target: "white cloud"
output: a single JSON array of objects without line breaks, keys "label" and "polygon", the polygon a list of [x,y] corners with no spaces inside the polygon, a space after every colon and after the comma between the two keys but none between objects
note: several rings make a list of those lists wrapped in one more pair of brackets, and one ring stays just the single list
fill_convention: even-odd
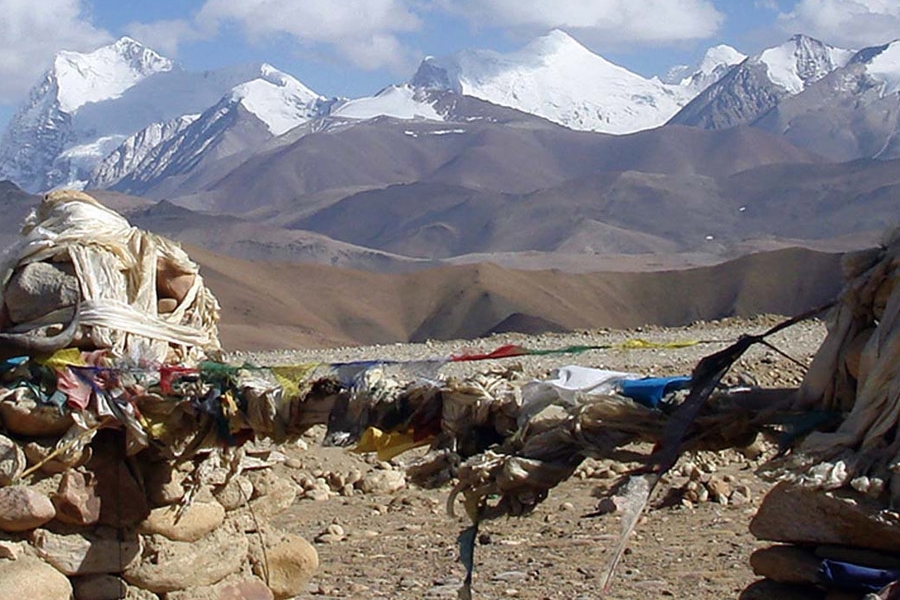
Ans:
[{"label": "white cloud", "polygon": [[0,83],[0,103],[9,104],[18,103],[50,64],[52,57],[60,50],[92,50],[111,40],[112,36],[92,24],[84,9],[84,4],[79,0],[0,0]]},{"label": "white cloud", "polygon": [[857,48],[885,43],[900,38],[900,3],[896,0],[800,0],[791,12],[779,14],[779,26],[788,33],[805,33],[829,43]]},{"label": "white cloud", "polygon": [[777,0],[755,0],[753,5],[757,8],[770,11],[777,12],[779,11]]},{"label": "white cloud", "polygon": [[672,42],[707,38],[714,35],[725,18],[709,0],[595,0],[591,2],[580,0],[556,0],[550,3],[543,0],[444,0],[442,5],[469,18],[475,25],[521,29],[527,33],[540,32],[552,28],[574,30],[598,43],[619,45]]},{"label": "white cloud", "polygon": [[199,31],[187,20],[175,19],[177,20],[165,20],[148,23],[133,22],[125,26],[125,30],[130,36],[147,46],[171,58],[177,55],[179,46],[183,43],[203,39],[208,36],[204,33]]},{"label": "white cloud", "polygon": [[271,36],[288,35],[302,45],[311,46],[322,44],[330,45],[354,66],[369,69],[385,68],[408,69],[408,54],[397,35],[420,28],[420,20],[402,0],[302,0],[207,0],[195,19],[200,30],[215,31],[225,24],[237,24],[246,34],[251,41],[259,41]]}]

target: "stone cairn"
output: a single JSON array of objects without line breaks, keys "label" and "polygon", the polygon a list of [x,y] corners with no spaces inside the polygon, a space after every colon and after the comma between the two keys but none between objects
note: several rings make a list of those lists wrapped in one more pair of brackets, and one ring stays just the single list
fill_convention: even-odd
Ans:
[{"label": "stone cairn", "polygon": [[[841,578],[842,565],[852,565],[865,568],[867,572],[900,571],[900,513],[888,510],[876,499],[852,489],[825,491],[789,482],[780,482],[766,495],[750,526],[750,531],[757,539],[777,543],[754,551],[750,559],[754,573],[766,579],[745,591],[742,598],[827,598],[836,600],[842,598],[862,598],[866,592],[848,578]],[[872,598],[897,598],[897,590],[894,596],[873,594],[887,585],[872,584]]]},{"label": "stone cairn", "polygon": [[[749,529],[758,539],[779,543],[756,551],[750,558],[754,572],[768,579],[746,590],[744,597],[851,598],[900,598],[900,409],[900,271],[900,238],[897,231],[890,233],[881,247],[847,256],[844,263],[845,287],[828,320],[828,333],[796,395],[793,408],[812,421],[822,423],[795,445],[790,454],[765,468],[767,472],[783,480],[766,495]],[[768,589],[770,595],[754,595],[755,591]]]},{"label": "stone cairn", "polygon": [[6,252],[0,268],[0,537],[0,598],[38,600],[114,600],[225,600],[290,598],[304,591],[319,562],[314,548],[304,538],[275,529],[268,521],[295,501],[299,485],[273,475],[271,451],[257,440],[294,440],[307,428],[271,371],[233,368],[208,359],[219,350],[217,335],[218,304],[183,251],[172,242],[138,230],[88,195],[58,191],[47,196],[25,226],[21,242]]},{"label": "stone cairn", "polygon": [[[7,435],[2,436],[2,476],[8,483],[0,491],[0,598],[100,600],[126,598],[176,600],[286,598],[302,593],[318,565],[316,550],[301,537],[275,530],[267,520],[292,504],[298,493],[295,483],[272,475],[265,461],[231,478],[223,453],[213,452],[182,461],[165,460],[151,452],[126,457],[124,432],[104,429],[76,456],[45,461],[52,421],[37,422],[21,416],[3,420]],[[23,477],[24,470],[39,467]]]}]

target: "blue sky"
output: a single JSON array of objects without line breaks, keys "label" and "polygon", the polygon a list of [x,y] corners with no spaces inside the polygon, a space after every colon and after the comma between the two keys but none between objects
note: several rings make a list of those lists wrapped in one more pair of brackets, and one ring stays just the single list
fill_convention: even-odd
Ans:
[{"label": "blue sky", "polygon": [[408,79],[423,56],[449,54],[465,48],[487,48],[507,52],[554,28],[562,28],[603,57],[645,76],[661,74],[674,65],[695,63],[709,46],[725,42],[748,55],[781,42],[795,32],[803,32],[838,46],[856,48],[900,38],[900,0],[553,0],[266,0],[157,0],[142,2],[115,0],[0,0],[0,128],[4,126],[59,49],[88,51],[128,34],[192,70],[210,69],[241,62],[268,62],[290,73],[321,94],[354,97],[372,94],[386,85]]}]

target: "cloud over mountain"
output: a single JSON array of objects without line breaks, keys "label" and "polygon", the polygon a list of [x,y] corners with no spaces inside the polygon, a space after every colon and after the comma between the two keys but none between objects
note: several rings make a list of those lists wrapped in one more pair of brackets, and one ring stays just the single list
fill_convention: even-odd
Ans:
[{"label": "cloud over mountain", "polygon": [[858,48],[893,41],[900,38],[900,4],[892,0],[800,0],[792,11],[780,14],[778,21],[783,30],[792,33],[803,31],[813,36],[830,40],[834,43]]},{"label": "cloud over mountain", "polygon": [[88,50],[112,39],[110,34],[92,24],[84,11],[83,2],[76,0],[46,0],[39,2],[28,0],[0,0],[0,92],[0,103],[18,102],[42,72],[58,50]]},{"label": "cloud over mountain", "polygon": [[199,26],[217,29],[225,23],[235,23],[251,40],[263,40],[270,36],[287,35],[300,45],[327,44],[356,66],[368,69],[384,67],[403,68],[409,61],[405,50],[396,36],[400,33],[417,29],[421,24],[408,2],[401,0],[346,0],[340,3],[327,0],[307,0],[300,2],[289,0],[207,0],[196,18]]},{"label": "cloud over mountain", "polygon": [[709,0],[644,0],[640,2],[629,0],[613,0],[602,2],[584,2],[580,0],[560,0],[550,3],[539,0],[516,1],[510,0],[450,0],[447,5],[468,17],[474,24],[519,29],[531,34],[540,33],[553,28],[564,28],[606,45],[617,44],[624,46],[645,42],[663,43],[684,40],[703,39],[712,36],[722,24],[724,17]]}]

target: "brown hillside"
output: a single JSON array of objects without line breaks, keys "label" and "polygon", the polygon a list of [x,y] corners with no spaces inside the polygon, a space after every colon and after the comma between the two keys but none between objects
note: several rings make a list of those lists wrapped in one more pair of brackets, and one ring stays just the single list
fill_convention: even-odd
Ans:
[{"label": "brown hillside", "polygon": [[188,248],[190,255],[201,264],[203,276],[222,304],[221,337],[227,350],[240,350],[318,347],[476,337],[513,323],[543,323],[568,330],[607,327],[633,327],[645,324],[676,325],[728,316],[762,313],[792,314],[830,299],[840,288],[840,256],[796,248],[756,254],[711,267],[655,273],[598,273],[577,275],[554,271],[517,271],[490,264],[465,265],[425,270],[407,274],[378,274],[314,265],[240,261],[197,248]]}]

